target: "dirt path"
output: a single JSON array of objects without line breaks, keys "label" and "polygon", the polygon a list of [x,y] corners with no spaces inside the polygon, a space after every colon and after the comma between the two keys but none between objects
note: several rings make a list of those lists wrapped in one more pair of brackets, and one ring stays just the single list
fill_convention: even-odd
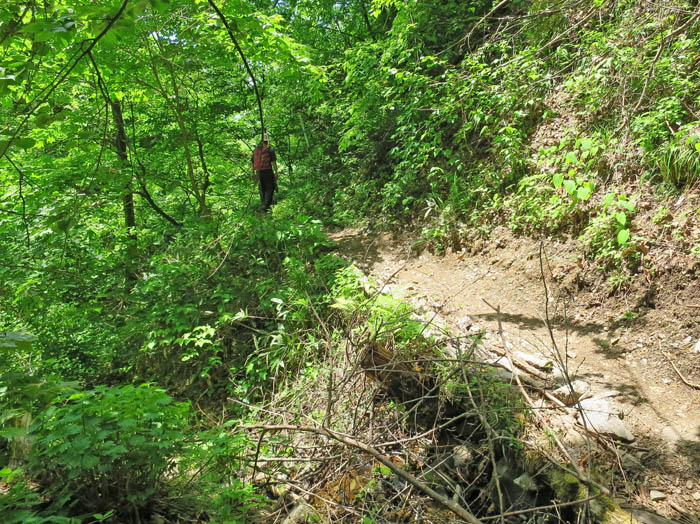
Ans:
[{"label": "dirt path", "polygon": [[[680,510],[687,515],[700,515],[700,391],[684,384],[671,364],[672,360],[690,384],[700,384],[700,353],[696,352],[700,327],[692,315],[699,312],[674,301],[696,300],[699,290],[682,284],[680,290],[663,290],[651,296],[649,290],[615,299],[605,299],[605,293],[588,283],[569,246],[552,244],[547,247],[550,272],[550,317],[554,319],[555,339],[561,351],[566,349],[569,373],[589,383],[594,394],[612,390],[616,392],[615,400],[623,409],[624,423],[637,439],[624,450],[640,460],[625,468],[627,482],[622,488],[625,497],[632,502],[652,507],[662,514],[671,515]],[[390,235],[369,235],[349,229],[332,235],[342,254],[381,283],[389,284],[394,295],[402,293],[439,314],[443,322],[458,332],[465,329],[486,330],[486,337],[498,337],[498,316],[493,308],[500,307],[503,329],[515,348],[534,353],[550,354],[552,346],[544,321],[545,301],[540,268],[539,245],[533,241],[511,238],[506,231],[492,237],[489,249],[479,249],[479,254],[453,253],[440,257],[427,253],[411,254],[409,241],[394,240]],[[662,491],[665,499],[651,501],[650,490]],[[567,308],[564,322],[564,302]]]}]

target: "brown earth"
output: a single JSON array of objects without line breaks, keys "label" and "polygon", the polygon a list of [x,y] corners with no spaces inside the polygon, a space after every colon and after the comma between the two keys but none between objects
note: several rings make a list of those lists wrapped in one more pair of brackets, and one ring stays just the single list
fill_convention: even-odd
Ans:
[{"label": "brown earth", "polygon": [[[566,355],[569,375],[589,382],[594,394],[614,390],[616,403],[622,406],[624,423],[637,439],[631,444],[618,444],[621,454],[608,456],[612,487],[620,499],[682,521],[700,515],[700,326],[696,317],[700,312],[700,284],[693,270],[675,270],[672,261],[651,277],[640,272],[626,291],[612,295],[604,277],[581,261],[573,242],[545,242],[543,265],[549,291],[549,314],[560,354]],[[426,305],[457,333],[469,323],[486,332],[485,338],[498,336],[498,320],[516,349],[551,356],[552,345],[545,321],[545,299],[538,243],[530,239],[514,238],[506,228],[496,228],[487,244],[477,240],[469,249],[440,256],[412,251],[410,239],[346,229],[330,236],[338,243],[340,252],[380,283],[390,284],[391,292]],[[651,501],[650,490],[662,491],[664,499]],[[622,453],[639,459],[617,464]]]}]

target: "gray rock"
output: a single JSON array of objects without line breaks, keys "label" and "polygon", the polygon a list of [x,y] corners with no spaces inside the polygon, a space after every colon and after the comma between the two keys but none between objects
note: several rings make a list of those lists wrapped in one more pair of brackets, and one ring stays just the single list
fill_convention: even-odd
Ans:
[{"label": "gray rock", "polygon": [[511,383],[516,383],[515,378],[512,372],[502,368],[498,367],[493,369],[493,375],[494,379],[502,382]]},{"label": "gray rock", "polygon": [[575,380],[569,385],[564,385],[551,392],[553,396],[568,406],[573,404],[583,396],[591,391],[590,385],[586,382],[582,380]]},{"label": "gray rock", "polygon": [[629,453],[625,453],[621,458],[621,462],[623,469],[627,472],[633,472],[641,470],[643,467],[641,461],[636,457]]},{"label": "gray rock", "polygon": [[550,360],[540,355],[536,355],[532,354],[522,351],[517,350],[513,352],[513,356],[517,359],[523,360],[534,367],[542,370],[551,369],[553,366],[553,362]]},{"label": "gray rock", "polygon": [[565,433],[561,441],[566,445],[571,448],[578,448],[584,445],[587,439],[578,431],[573,428],[569,428]]},{"label": "gray rock", "polygon": [[671,426],[665,426],[660,433],[660,437],[666,442],[672,446],[676,444],[680,438],[680,434],[678,430]]},{"label": "gray rock", "polygon": [[472,320],[471,319],[468,315],[466,315],[457,320],[457,327],[462,331],[467,331],[473,324]]},{"label": "gray rock", "polygon": [[692,497],[693,497],[694,500],[699,501],[700,501],[700,491],[693,493]]},{"label": "gray rock", "polygon": [[595,399],[603,399],[615,396],[617,396],[621,393],[615,390],[608,390],[603,392],[596,394],[590,398]]},{"label": "gray rock", "polygon": [[589,430],[604,435],[608,435],[621,440],[630,442],[635,439],[634,435],[629,431],[617,414],[621,412],[620,408],[603,399],[587,399],[581,402],[581,409],[577,416],[578,422]]},{"label": "gray rock", "polygon": [[548,380],[551,380],[553,384],[558,385],[565,385],[568,381],[567,377],[559,367],[555,366],[552,370]]},{"label": "gray rock", "polygon": [[694,353],[700,353],[700,338],[699,338],[694,348]]},{"label": "gray rock", "polygon": [[312,522],[318,522],[321,520],[319,515],[318,515],[313,507],[303,502],[301,502],[294,507],[283,522],[283,524],[292,524]]},{"label": "gray rock", "polygon": [[666,494],[660,491],[656,490],[651,490],[650,493],[650,499],[653,501],[658,501],[665,500],[666,498]]},{"label": "gray rock", "polygon": [[623,411],[621,406],[599,395],[594,397],[585,399],[580,402],[581,407],[585,410],[611,414],[619,417]]}]

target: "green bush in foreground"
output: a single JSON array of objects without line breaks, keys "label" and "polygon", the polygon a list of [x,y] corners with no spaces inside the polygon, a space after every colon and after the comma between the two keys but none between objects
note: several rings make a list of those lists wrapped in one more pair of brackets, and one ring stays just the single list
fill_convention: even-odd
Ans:
[{"label": "green bush in foreground", "polygon": [[37,418],[31,429],[35,439],[28,469],[43,486],[43,493],[58,507],[71,507],[71,513],[107,513],[112,510],[123,516],[135,514],[148,509],[157,495],[164,476],[173,470],[175,457],[181,451],[188,408],[186,404],[174,403],[171,397],[161,390],[149,385],[136,386],[110,387],[103,386],[70,395],[42,412]]}]

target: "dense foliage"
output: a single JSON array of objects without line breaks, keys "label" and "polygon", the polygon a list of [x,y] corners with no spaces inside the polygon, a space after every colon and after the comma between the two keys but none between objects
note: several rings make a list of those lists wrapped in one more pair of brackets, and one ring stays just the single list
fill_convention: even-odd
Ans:
[{"label": "dense foliage", "polygon": [[[243,522],[258,495],[237,476],[247,439],[224,430],[250,416],[250,407],[282,390],[322,355],[321,328],[336,311],[346,263],[334,255],[322,227],[361,221],[380,227],[406,226],[422,230],[421,243],[438,250],[457,246],[501,223],[524,234],[571,234],[579,238],[582,251],[612,275],[615,289],[644,264],[643,255],[654,242],[638,232],[639,183],[650,183],[660,200],[696,183],[700,174],[698,10],[694,3],[677,0],[667,6],[632,2],[526,2],[359,0],[328,1],[84,0],[7,0],[0,7],[0,408],[0,512],[5,522],[141,522],[153,515],[194,515],[216,522]],[[250,153],[263,128],[258,101],[277,152],[281,176],[278,203],[270,217],[258,213],[257,191],[250,179]],[[700,244],[682,232],[674,239],[687,254],[698,257]],[[672,219],[662,202],[653,216],[658,225]]]}]

